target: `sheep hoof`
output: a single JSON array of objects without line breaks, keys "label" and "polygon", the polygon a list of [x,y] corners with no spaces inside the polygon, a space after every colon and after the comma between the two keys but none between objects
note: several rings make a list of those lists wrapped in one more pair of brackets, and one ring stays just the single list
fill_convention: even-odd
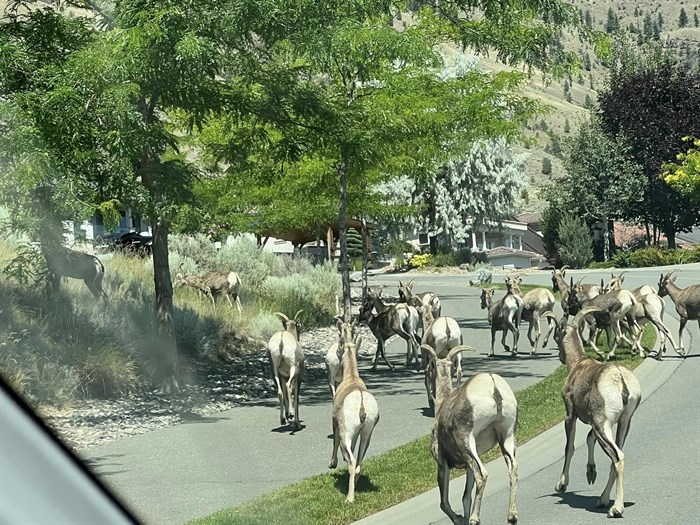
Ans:
[{"label": "sheep hoof", "polygon": [[596,504],[597,507],[600,508],[605,507],[609,504],[609,500],[607,499],[598,498]]},{"label": "sheep hoof", "polygon": [[614,504],[609,510],[607,514],[608,518],[622,518],[623,516],[624,508],[623,506],[617,507]]},{"label": "sheep hoof", "polygon": [[555,492],[557,492],[561,493],[565,492],[567,488],[567,484],[566,484],[559,482],[555,487]]},{"label": "sheep hoof", "polygon": [[507,517],[507,522],[510,524],[516,524],[518,520],[518,518],[517,514],[513,513],[509,513]]},{"label": "sheep hoof", "polygon": [[328,466],[329,469],[335,469],[337,466],[337,458],[331,460]]},{"label": "sheep hoof", "polygon": [[589,484],[594,484],[597,476],[596,466],[594,465],[587,465],[587,470],[586,475],[588,483]]}]

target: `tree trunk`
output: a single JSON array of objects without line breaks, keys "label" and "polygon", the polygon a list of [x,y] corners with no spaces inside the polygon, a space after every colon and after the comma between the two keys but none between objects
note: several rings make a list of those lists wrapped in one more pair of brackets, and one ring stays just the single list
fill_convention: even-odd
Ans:
[{"label": "tree trunk", "polygon": [[339,225],[340,263],[343,292],[343,318],[345,322],[350,322],[351,318],[351,302],[349,272],[348,264],[346,219],[347,209],[347,185],[348,167],[345,159],[342,159],[338,167],[340,183],[339,206]]},{"label": "tree trunk", "polygon": [[610,257],[610,245],[609,226],[609,222],[607,217],[603,217],[602,223],[603,225],[603,260],[608,261]]},{"label": "tree trunk", "polygon": [[676,232],[674,226],[670,222],[666,222],[664,232],[667,238],[668,244],[669,249],[676,249],[676,243],[675,236]]},{"label": "tree trunk", "polygon": [[650,231],[649,222],[645,222],[646,238],[646,242],[647,246],[651,246],[652,244],[651,235]]},{"label": "tree trunk", "polygon": [[370,248],[369,243],[369,238],[366,221],[363,217],[362,222],[362,304],[364,304],[366,298],[368,285],[368,252]]},{"label": "tree trunk", "polygon": [[438,237],[439,236],[435,235],[433,236],[429,236],[429,248],[430,254],[434,256],[437,255],[438,251]]},{"label": "tree trunk", "polygon": [[178,354],[173,321],[173,292],[169,265],[168,242],[169,224],[163,221],[157,222],[157,217],[152,217],[151,221],[153,225],[153,250],[152,248],[156,301],[156,316],[158,331],[154,349],[155,371],[155,380],[160,383],[162,393],[173,394],[180,392],[178,377]]}]

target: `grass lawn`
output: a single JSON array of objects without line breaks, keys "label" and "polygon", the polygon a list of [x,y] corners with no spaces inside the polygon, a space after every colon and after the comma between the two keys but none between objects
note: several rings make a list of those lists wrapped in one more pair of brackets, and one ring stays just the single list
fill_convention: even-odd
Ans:
[{"label": "grass lawn", "polygon": [[[429,436],[425,436],[378,456],[372,457],[363,462],[361,475],[357,487],[355,504],[349,505],[344,502],[348,481],[347,469],[315,476],[275,491],[239,506],[222,510],[209,516],[191,521],[188,525],[285,525],[348,524],[436,487],[436,465],[429,451]],[[522,444],[563,420],[565,414],[560,395],[561,387],[566,376],[566,368],[561,366],[547,378],[516,393],[519,406],[519,425],[517,431],[517,443]],[[642,360],[629,354],[626,347],[618,352],[617,363],[634,369]],[[654,327],[647,326],[642,342],[645,347],[653,346],[655,339]],[[501,454],[497,446],[481,459],[488,461]],[[462,470],[453,470],[453,477],[463,474]],[[600,348],[607,348],[602,335]],[[565,438],[562,434],[562,452]],[[436,499],[436,509],[440,502]]]}]

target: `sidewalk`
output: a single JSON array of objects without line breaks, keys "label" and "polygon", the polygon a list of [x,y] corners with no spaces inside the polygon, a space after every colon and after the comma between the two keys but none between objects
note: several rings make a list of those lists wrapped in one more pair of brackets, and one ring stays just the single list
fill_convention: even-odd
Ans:
[{"label": "sidewalk", "polygon": [[[450,525],[450,521],[440,508],[439,490],[437,487],[416,497],[355,522],[354,525],[424,525],[429,524]],[[562,422],[519,447],[516,455],[519,465],[519,478],[522,480],[557,462],[563,461],[565,438],[564,423]],[[648,358],[634,371],[640,382],[643,395],[642,404],[651,397],[652,393],[668,380],[684,361],[680,359],[666,359],[660,362]],[[489,475],[484,494],[485,498],[509,487],[509,480],[505,462],[500,457],[484,465]],[[465,475],[451,481],[449,493],[451,506],[459,514],[463,513],[461,500],[465,485]],[[576,449],[585,444],[586,436],[590,427],[578,421],[575,442]],[[672,332],[677,333],[678,321],[673,312],[667,312],[666,322]],[[696,350],[698,346],[694,338],[686,346],[686,352],[690,349]],[[656,347],[660,344],[657,337]],[[607,468],[600,471],[607,473]]]}]

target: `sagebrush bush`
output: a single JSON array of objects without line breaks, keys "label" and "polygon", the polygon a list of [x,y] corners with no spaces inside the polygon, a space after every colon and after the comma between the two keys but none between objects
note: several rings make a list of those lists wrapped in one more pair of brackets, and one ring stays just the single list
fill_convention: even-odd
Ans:
[{"label": "sagebrush bush", "polygon": [[[110,306],[105,310],[80,280],[63,280],[59,294],[48,296],[26,285],[19,285],[0,275],[0,372],[21,394],[34,403],[65,404],[78,397],[107,397],[124,395],[151,383],[153,371],[164,347],[157,336],[152,260],[108,254],[102,258],[105,265],[104,287],[109,296]],[[171,271],[184,261],[184,270],[200,273],[211,270],[236,270],[242,277],[243,313],[219,298],[214,305],[195,290],[186,287],[174,289],[174,325],[179,352],[191,362],[220,359],[247,349],[239,347],[241,341],[250,340],[249,348],[257,348],[282,326],[272,312],[280,311],[292,317],[300,309],[305,311],[300,317],[305,328],[327,324],[335,313],[336,296],[341,294],[340,277],[332,263],[314,267],[306,257],[283,258],[258,248],[254,241],[244,239],[215,253],[200,237],[191,241],[173,236],[177,240],[171,245],[184,252],[170,252]],[[0,244],[0,253],[8,253]]]}]

